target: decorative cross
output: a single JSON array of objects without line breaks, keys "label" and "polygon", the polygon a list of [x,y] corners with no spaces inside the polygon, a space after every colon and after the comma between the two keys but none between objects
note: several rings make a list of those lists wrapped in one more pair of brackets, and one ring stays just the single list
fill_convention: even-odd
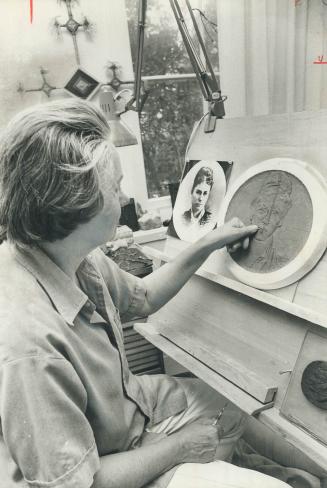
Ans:
[{"label": "decorative cross", "polygon": [[41,67],[40,72],[43,82],[40,88],[25,89],[23,84],[20,81],[17,91],[22,94],[28,92],[41,92],[45,93],[48,98],[50,98],[51,93],[54,89],[55,90],[59,88],[50,85],[46,79],[46,75],[49,71]]},{"label": "decorative cross", "polygon": [[92,25],[89,20],[85,16],[82,23],[79,22],[74,18],[72,10],[72,3],[77,3],[78,0],[59,0],[60,2],[64,2],[67,8],[68,16],[66,23],[60,24],[57,19],[55,19],[54,26],[56,29],[59,36],[62,28],[65,28],[70,34],[72,36],[76,61],[79,66],[80,64],[80,58],[78,46],[77,41],[77,34],[78,30],[82,27],[85,33],[91,33],[92,29]]},{"label": "decorative cross", "polygon": [[118,91],[121,85],[124,84],[133,84],[133,81],[123,81],[118,77],[120,76],[122,67],[116,62],[108,61],[106,68],[107,75],[111,78],[110,82],[105,83],[105,85],[111,86],[112,90]]}]

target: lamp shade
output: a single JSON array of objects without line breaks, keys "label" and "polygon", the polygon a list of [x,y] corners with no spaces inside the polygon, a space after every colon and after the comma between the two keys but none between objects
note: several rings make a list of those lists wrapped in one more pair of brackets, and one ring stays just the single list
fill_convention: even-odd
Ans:
[{"label": "lamp shade", "polygon": [[111,131],[111,139],[114,145],[118,147],[133,145],[137,144],[137,138],[126,125],[122,121],[120,117],[117,113],[113,92],[107,87],[102,87],[99,98],[101,108],[104,113],[106,118],[108,121]]}]

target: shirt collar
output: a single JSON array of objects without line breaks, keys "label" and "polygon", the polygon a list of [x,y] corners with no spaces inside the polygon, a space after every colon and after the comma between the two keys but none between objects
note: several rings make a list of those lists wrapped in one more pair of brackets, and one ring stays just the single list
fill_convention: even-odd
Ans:
[{"label": "shirt collar", "polygon": [[199,215],[200,216],[196,217],[194,216],[192,210],[191,213],[191,221],[194,223],[198,223],[204,215],[205,211],[205,209],[203,209]]},{"label": "shirt collar", "polygon": [[[88,300],[88,296],[75,284],[73,280],[60,269],[41,248],[37,246],[33,247],[27,247],[21,248],[7,242],[2,245],[8,245],[15,258],[32,274],[43,287],[53,303],[55,307],[69,325],[73,326],[76,317]],[[91,263],[83,263],[83,267],[94,270],[95,271]]]}]

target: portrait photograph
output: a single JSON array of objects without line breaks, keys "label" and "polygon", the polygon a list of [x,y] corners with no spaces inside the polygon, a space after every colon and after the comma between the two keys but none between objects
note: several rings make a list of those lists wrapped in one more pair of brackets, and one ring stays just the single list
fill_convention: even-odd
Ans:
[{"label": "portrait photograph", "polygon": [[209,232],[216,227],[218,220],[218,214],[226,192],[226,174],[222,165],[216,161],[203,160],[199,161],[193,161],[186,163],[174,206],[172,222],[173,226],[172,231],[182,240],[189,242],[194,242]]}]

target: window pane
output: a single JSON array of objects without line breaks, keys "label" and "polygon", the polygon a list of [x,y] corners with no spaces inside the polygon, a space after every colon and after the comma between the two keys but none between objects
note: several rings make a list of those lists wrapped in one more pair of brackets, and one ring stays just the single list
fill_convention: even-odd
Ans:
[{"label": "window pane", "polygon": [[192,81],[156,83],[153,87],[140,118],[145,166],[149,198],[168,195],[168,183],[179,181],[184,163],[185,150],[195,121],[201,117],[203,112],[203,104],[201,94],[196,81]]},{"label": "window pane", "polygon": [[[179,181],[184,163],[185,150],[195,121],[199,120],[203,113],[203,98],[198,82],[195,80],[154,82],[149,83],[150,93],[142,112],[140,119],[147,184],[149,197],[169,195],[168,183]],[[179,32],[178,27],[168,0],[149,0],[147,9],[142,76],[146,76],[181,73],[194,73]],[[194,0],[191,5],[197,8],[201,2],[203,16],[198,10],[194,11],[215,69],[218,65],[217,56],[217,37],[214,28],[207,19],[216,24],[215,9],[216,0]],[[126,0],[126,4],[133,60],[134,64],[136,59],[138,11],[138,2],[134,0]],[[190,25],[190,17],[185,8],[185,2],[180,1],[191,35],[193,35],[193,29]]]},{"label": "window pane", "polygon": [[206,48],[212,65],[215,72],[219,71],[218,41],[217,19],[216,0],[202,0],[202,6],[201,10],[196,17],[198,22],[202,29],[201,30],[205,43]]}]

